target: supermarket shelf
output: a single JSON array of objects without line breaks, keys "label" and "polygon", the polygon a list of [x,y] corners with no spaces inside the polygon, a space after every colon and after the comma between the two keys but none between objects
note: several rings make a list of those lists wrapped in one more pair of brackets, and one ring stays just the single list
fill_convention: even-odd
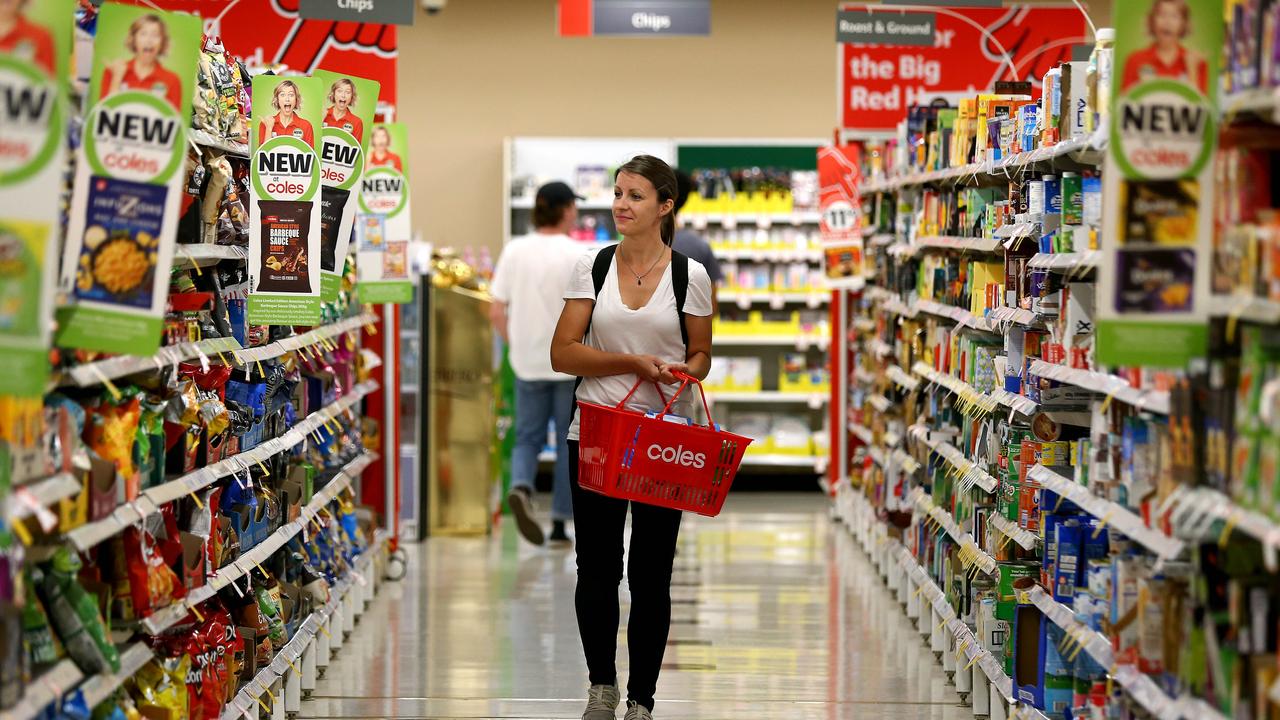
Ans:
[{"label": "supermarket shelf", "polygon": [[258,704],[261,696],[298,662],[306,648],[337,609],[356,582],[364,585],[363,575],[370,573],[372,560],[386,542],[388,535],[380,532],[355,562],[359,569],[353,567],[348,577],[339,582],[332,590],[329,603],[311,613],[287,644],[279,650],[268,665],[258,672],[254,678],[244,685],[223,711],[220,720],[233,720],[249,714]]},{"label": "supermarket shelf", "polygon": [[824,456],[773,454],[754,454],[748,451],[742,462],[743,466],[811,469],[815,472],[823,472],[828,459]]},{"label": "supermarket shelf", "polygon": [[731,214],[713,213],[693,213],[688,215],[684,222],[695,227],[709,225],[721,225],[754,224],[766,227],[772,225],[794,225],[817,224],[821,222],[822,216],[820,211],[813,210],[809,211],[801,210],[788,213],[735,213]]},{"label": "supermarket shelf", "polygon": [[1041,464],[1035,464],[1027,476],[1040,483],[1043,489],[1058,494],[1081,508],[1087,513],[1104,521],[1108,527],[1125,535],[1163,559],[1175,558],[1182,553],[1185,543],[1146,526],[1141,518],[1119,504],[1093,494],[1088,488],[1056,473]]},{"label": "supermarket shelf", "polygon": [[867,351],[880,358],[888,358],[893,356],[894,352],[892,346],[877,338],[868,342],[866,346]]},{"label": "supermarket shelf", "polygon": [[161,370],[199,357],[207,359],[211,355],[240,350],[240,346],[234,338],[211,338],[194,343],[185,343],[161,347],[155,355],[146,357],[127,355],[118,356],[75,366],[64,372],[59,384],[83,387],[91,387],[109,380],[151,370]]},{"label": "supermarket shelf", "polygon": [[1044,327],[1044,321],[1041,316],[1031,311],[1018,308],[1003,307],[990,310],[986,316],[988,321],[996,323],[1005,323],[1018,325],[1031,328]]},{"label": "supermarket shelf", "polygon": [[820,262],[823,258],[823,253],[819,250],[786,249],[766,247],[762,248],[737,248],[713,249],[714,254],[719,260],[738,261],[771,262]]},{"label": "supermarket shelf", "polygon": [[860,440],[864,445],[871,446],[873,443],[873,437],[870,429],[858,423],[850,422],[848,428],[849,432]]},{"label": "supermarket shelf", "polygon": [[256,362],[282,356],[315,344],[328,344],[332,338],[374,323],[379,319],[375,313],[366,313],[313,329],[305,333],[293,336],[265,346],[238,350],[233,354],[241,363]]},{"label": "supermarket shelf", "polygon": [[400,391],[401,395],[414,395],[418,394],[418,385],[405,385],[401,385]]},{"label": "supermarket shelf", "polygon": [[13,488],[8,505],[7,516],[9,525],[19,522],[56,503],[79,492],[83,487],[77,477],[70,473],[61,473]]},{"label": "supermarket shelf", "polygon": [[1003,246],[998,238],[980,238],[945,236],[925,236],[916,238],[913,247],[918,248],[950,249],[974,252],[995,253],[1003,251]]},{"label": "supermarket shelf", "polygon": [[913,377],[904,370],[899,365],[890,365],[886,371],[886,376],[895,384],[909,392],[915,391],[919,385],[919,380]]},{"label": "supermarket shelf", "polygon": [[216,137],[206,131],[195,128],[188,128],[187,133],[190,140],[200,146],[217,149],[229,154],[244,158],[250,158],[250,149],[248,144],[231,141]]},{"label": "supermarket shelf", "polygon": [[1100,265],[1103,252],[1096,250],[1081,252],[1042,254],[1035,255],[1028,263],[1028,267],[1038,269],[1044,269],[1071,273],[1082,272],[1095,269]]},{"label": "supermarket shelf", "polygon": [[719,293],[718,300],[723,304],[735,304],[748,307],[753,304],[768,304],[779,308],[785,304],[804,303],[813,308],[827,305],[830,301],[829,295],[822,291],[806,292],[769,292],[761,293],[728,291]]},{"label": "supermarket shelf", "polygon": [[1241,507],[1223,493],[1210,488],[1192,488],[1180,486],[1161,504],[1157,517],[1163,517],[1170,511],[1171,523],[1177,535],[1193,541],[1217,540],[1224,545],[1233,532],[1243,533],[1261,543],[1264,550],[1264,558],[1271,572],[1280,571],[1280,523],[1260,513]]},{"label": "supermarket shelf", "polygon": [[998,329],[985,319],[977,316],[965,309],[924,299],[915,299],[914,306],[917,310],[932,315],[950,319],[965,327],[984,332],[995,334],[1000,334]]},{"label": "supermarket shelf", "polygon": [[1261,117],[1274,122],[1280,109],[1280,88],[1268,87],[1262,87],[1244,91],[1225,94],[1220,100],[1220,106],[1223,116],[1229,121],[1239,114],[1246,114]]},{"label": "supermarket shelf", "polygon": [[1064,141],[1052,146],[1025,153],[1020,153],[999,161],[988,161],[935,171],[905,174],[894,178],[875,180],[864,184],[860,191],[865,194],[890,192],[905,187],[948,181],[958,182],[983,178],[1002,179],[1007,181],[1010,173],[1041,163],[1067,158],[1078,164],[1093,165],[1100,163],[1106,144],[1106,135],[1104,127],[1091,136]]},{"label": "supermarket shelf", "polygon": [[1031,374],[1102,394],[1143,410],[1168,415],[1170,406],[1170,397],[1168,392],[1164,392],[1134,388],[1124,379],[1106,373],[1087,371],[1046,362],[1042,360],[1034,360],[1029,369]]},{"label": "supermarket shelf", "polygon": [[793,347],[799,350],[806,350],[814,346],[824,351],[830,343],[830,338],[821,335],[796,334],[798,335],[717,335],[713,337],[713,346],[768,346]]},{"label": "supermarket shelf", "polygon": [[974,463],[959,449],[947,442],[930,438],[928,427],[916,424],[907,430],[912,436],[932,450],[960,473],[959,489],[963,490],[975,485],[988,493],[995,493],[999,486],[999,481]]},{"label": "supermarket shelf", "polygon": [[[1018,222],[1007,224],[996,229],[993,234],[995,238],[1007,241],[1013,241],[1038,235],[1037,231],[1041,224],[1040,222]],[[1013,242],[1006,242],[1005,245],[1012,246]]]},{"label": "supermarket shelf", "polygon": [[934,504],[932,498],[920,488],[916,488],[909,499],[923,512],[931,518],[961,547],[961,559],[966,566],[972,565],[989,575],[998,576],[999,569],[995,559],[979,547],[971,534],[961,529],[952,515],[943,508]]},{"label": "supermarket shelf", "polygon": [[873,374],[861,367],[857,367],[854,372],[854,377],[857,382],[866,385],[870,385],[874,384],[876,378]]},{"label": "supermarket shelf", "polygon": [[83,674],[71,659],[64,659],[31,681],[26,687],[24,694],[18,704],[6,711],[0,713],[0,720],[30,720],[42,714],[46,707],[60,698],[62,693],[74,687],[83,680]]},{"label": "supermarket shelf", "polygon": [[[576,205],[579,210],[612,210],[613,204],[612,198],[600,198],[577,201]],[[534,206],[534,198],[518,197],[520,198],[511,198],[510,203],[511,209],[532,210]]]},{"label": "supermarket shelf", "polygon": [[1226,317],[1249,322],[1265,324],[1275,324],[1280,323],[1280,302],[1259,297],[1249,296],[1216,296],[1212,299],[1211,314],[1216,317]]},{"label": "supermarket shelf", "polygon": [[154,613],[143,621],[142,626],[149,635],[158,635],[182,621],[193,608],[215,596],[219,591],[249,574],[282,548],[295,536],[304,532],[315,516],[341,493],[370,465],[378,459],[377,453],[366,451],[341,469],[324,487],[315,492],[311,500],[301,511],[298,519],[279,528],[272,535],[243,554],[233,562],[221,568],[212,576],[207,584],[190,592],[182,602]]},{"label": "supermarket shelf", "polygon": [[1003,389],[997,389],[988,394],[989,396],[1001,405],[1009,408],[1029,417],[1035,414],[1039,409],[1039,405],[1034,401],[1021,395],[1015,394]]},{"label": "supermarket shelf", "polygon": [[1280,705],[1280,678],[1277,678],[1276,682],[1270,687],[1269,696],[1272,701]]},{"label": "supermarket shelf", "polygon": [[1040,539],[1037,535],[1019,527],[1013,522],[1002,516],[992,515],[989,521],[990,526],[998,532],[1028,551],[1035,551]]},{"label": "supermarket shelf", "polygon": [[869,236],[868,245],[875,247],[887,247],[897,240],[895,234],[879,233]]},{"label": "supermarket shelf", "polygon": [[120,670],[117,672],[93,676],[85,682],[81,689],[88,707],[94,708],[106,700],[127,680],[132,677],[153,658],[153,652],[142,642],[136,642],[120,653]]},{"label": "supermarket shelf", "polygon": [[366,395],[377,389],[377,382],[370,381],[356,386],[349,393],[333,403],[312,413],[279,437],[271,439],[252,449],[229,457],[168,482],[145,490],[136,500],[120,505],[107,517],[84,525],[67,533],[66,538],[77,551],[84,552],[121,532],[128,527],[156,513],[164,505],[202,489],[222,478],[234,474],[250,472],[250,468],[281,452],[301,444],[312,433],[332,422],[339,414],[346,412]]},{"label": "supermarket shelf", "polygon": [[994,412],[999,403],[989,394],[980,392],[968,383],[946,374],[937,371],[922,361],[916,361],[911,370],[917,375],[945,388],[961,399],[967,407],[974,407],[988,414]]},{"label": "supermarket shelf", "polygon": [[203,244],[186,244],[180,243],[175,246],[174,257],[174,264],[177,268],[196,266],[202,267],[214,264],[224,260],[245,260],[248,256],[248,248],[243,246]]},{"label": "supermarket shelf", "polygon": [[716,402],[739,403],[801,404],[807,404],[812,407],[825,405],[829,399],[829,389],[807,393],[795,392],[764,391],[748,392],[718,391],[707,391],[707,401]]},{"label": "supermarket shelf", "polygon": [[892,297],[884,302],[883,308],[886,312],[909,318],[914,318],[919,314],[920,310],[915,304],[909,305],[905,304],[898,297]]},{"label": "supermarket shelf", "polygon": [[889,411],[893,404],[893,403],[882,395],[872,395],[866,400],[879,412],[884,413]]}]

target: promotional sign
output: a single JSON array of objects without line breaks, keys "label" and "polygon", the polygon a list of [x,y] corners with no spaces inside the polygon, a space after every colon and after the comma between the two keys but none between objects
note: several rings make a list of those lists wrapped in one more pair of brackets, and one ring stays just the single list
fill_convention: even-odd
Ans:
[{"label": "promotional sign", "polygon": [[251,324],[278,325],[315,325],[321,320],[320,272],[321,238],[321,163],[317,149],[324,112],[325,88],[319,79],[288,76],[258,76],[253,83],[253,118],[251,169],[252,202],[250,211],[249,290],[247,317]]},{"label": "promotional sign", "polygon": [[711,14],[710,0],[558,0],[558,29],[560,35],[566,37],[597,36],[629,36],[636,37],[710,35]]},{"label": "promotional sign", "polygon": [[8,3],[0,3],[0,27],[14,28],[0,39],[0,395],[39,397],[43,393],[49,370],[48,356],[57,276],[60,215],[58,194],[48,190],[60,184],[66,163],[64,135],[67,126],[68,108],[62,82],[68,76],[73,8],[67,3]]},{"label": "promotional sign", "polygon": [[321,70],[314,74],[326,93],[320,151],[322,188],[321,197],[321,277],[323,302],[332,302],[338,298],[343,265],[347,256],[356,212],[357,185],[363,174],[369,139],[366,122],[372,123],[378,99],[379,83],[365,79]]},{"label": "promotional sign", "polygon": [[[397,27],[365,15],[347,22],[330,19],[306,19],[300,15],[299,0],[113,0],[130,4],[198,15],[203,18],[205,34],[220,39],[231,54],[243,60],[250,69],[268,66],[285,65],[293,73],[310,74],[321,65],[332,72],[352,73],[381,82],[381,100],[394,105],[396,100]],[[351,0],[351,4],[357,5],[364,0]]]},{"label": "promotional sign", "polygon": [[864,282],[864,250],[861,230],[860,167],[860,148],[855,146],[820,147],[818,154],[821,220],[820,224],[826,275],[831,286],[860,287]]},{"label": "promotional sign", "polygon": [[359,213],[356,220],[358,291],[362,303],[407,303],[413,300],[413,285],[409,273],[408,247],[412,232],[410,216],[410,195],[407,165],[408,152],[406,127],[399,123],[374,125],[370,131],[369,148],[359,199]]},{"label": "promotional sign", "polygon": [[913,16],[934,17],[935,28],[928,46],[902,48],[917,37],[903,31],[894,34],[893,38],[838,44],[840,108],[840,122],[843,129],[892,132],[912,105],[927,105],[940,98],[955,107],[959,100],[991,89],[998,80],[1030,80],[1037,96],[1044,74],[1058,63],[1072,59],[1072,45],[1090,42],[1084,16],[1073,6],[1044,7],[1028,6],[908,9],[889,12],[877,5],[843,4],[837,18],[837,33],[841,19],[871,15],[892,16],[901,28],[910,28]]},{"label": "promotional sign", "polygon": [[407,25],[413,25],[416,0],[299,0],[298,12],[301,17],[308,19],[323,19],[353,22]]},{"label": "promotional sign", "polygon": [[1104,177],[1113,189],[1104,194],[1102,248],[1106,255],[1099,278],[1097,344],[1098,361],[1113,365],[1182,366],[1207,352],[1211,269],[1213,201],[1211,162],[1217,137],[1219,59],[1223,45],[1223,0],[1135,0],[1116,5],[1116,41],[1109,145]]},{"label": "promotional sign", "polygon": [[94,67],[87,96],[88,108],[78,160],[62,264],[61,286],[69,305],[59,309],[58,346],[150,356],[159,348],[181,201],[186,140],[201,32],[199,18],[109,3],[101,7],[94,46]]}]

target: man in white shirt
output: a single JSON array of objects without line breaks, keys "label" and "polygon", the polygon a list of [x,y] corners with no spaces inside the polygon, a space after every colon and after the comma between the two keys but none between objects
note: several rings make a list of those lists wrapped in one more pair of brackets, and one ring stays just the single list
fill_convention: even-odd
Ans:
[{"label": "man in white shirt", "polygon": [[491,318],[496,330],[510,346],[511,363],[516,376],[515,443],[512,459],[512,488],[507,498],[522,536],[538,546],[545,542],[543,530],[534,517],[532,500],[539,453],[546,444],[548,424],[554,418],[557,450],[551,516],[553,522],[551,541],[556,544],[571,544],[564,525],[573,515],[569,465],[567,437],[574,404],[575,378],[552,371],[550,359],[551,338],[563,307],[563,295],[575,266],[587,248],[567,235],[577,224],[577,194],[564,182],[551,182],[539,188],[532,213],[534,232],[509,242],[499,257],[492,284]]}]

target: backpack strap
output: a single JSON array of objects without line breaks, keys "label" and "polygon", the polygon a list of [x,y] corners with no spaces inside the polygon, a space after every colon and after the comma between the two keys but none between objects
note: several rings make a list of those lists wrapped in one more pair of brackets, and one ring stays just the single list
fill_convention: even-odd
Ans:
[{"label": "backpack strap", "polygon": [[673,249],[671,263],[672,283],[682,340],[687,352],[688,343],[688,334],[684,310],[689,282],[689,258]]},{"label": "backpack strap", "polygon": [[[592,277],[594,289],[594,294],[597,299],[608,277],[617,247],[615,243],[599,250],[594,260],[592,268]],[[587,327],[584,333],[584,339],[590,330],[592,318],[589,316]],[[594,304],[591,315],[594,316]]]}]

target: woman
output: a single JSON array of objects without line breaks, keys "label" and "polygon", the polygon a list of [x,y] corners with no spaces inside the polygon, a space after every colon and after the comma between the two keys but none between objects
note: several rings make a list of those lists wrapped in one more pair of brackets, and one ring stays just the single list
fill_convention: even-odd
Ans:
[{"label": "woman", "polygon": [[275,85],[271,105],[277,112],[273,115],[264,117],[259,127],[258,145],[262,145],[267,139],[282,136],[290,136],[301,140],[314,148],[314,132],[310,123],[296,113],[302,109],[302,99],[298,85],[289,79]]},{"label": "woman", "polygon": [[1208,93],[1208,71],[1206,59],[1195,51],[1182,46],[1182,40],[1190,33],[1190,10],[1185,0],[1154,0],[1147,17],[1147,31],[1154,42],[1147,48],[1134,52],[1126,59],[1121,86],[1122,92],[1143,81],[1161,78],[1176,79],[1197,86],[1201,93]]},{"label": "woman", "polygon": [[8,54],[20,61],[30,63],[41,69],[49,76],[56,75],[53,37],[47,29],[27,19],[24,13],[29,0],[0,0],[0,53]]},{"label": "woman", "polygon": [[160,61],[169,51],[170,39],[166,25],[157,15],[148,14],[138,18],[131,24],[125,46],[133,56],[130,60],[116,60],[107,65],[102,76],[100,99],[128,90],[150,92],[165,99],[175,109],[182,108],[183,92],[182,83],[178,76],[164,67]]},{"label": "woman", "polygon": [[[712,340],[711,282],[703,266],[672,251],[677,180],[668,164],[652,156],[639,156],[617,169],[612,212],[622,243],[601,251],[609,267],[598,287],[592,273],[598,260],[589,254],[578,262],[565,295],[566,302],[552,341],[551,358],[556,371],[581,377],[577,400],[612,406],[623,400],[638,379],[644,382],[626,406],[634,410],[661,409],[664,405],[654,384],[672,385],[679,371],[703,380],[710,369]],[[578,463],[571,461],[570,470],[577,540],[577,616],[591,682],[584,720],[612,720],[619,700],[615,662],[619,617],[618,589],[623,569],[623,534],[629,502],[586,491],[578,483]],[[632,521],[631,550],[627,572],[632,601],[628,633],[630,668],[626,720],[651,720],[657,681],[670,628],[670,580],[681,516],[680,511],[630,502]],[[688,390],[671,412],[689,417],[693,414],[694,393]],[[576,415],[568,434],[571,459],[578,457],[579,421]],[[684,295],[683,316],[678,311],[678,296]]]},{"label": "woman", "polygon": [[370,153],[367,163],[368,167],[392,167],[398,171],[403,172],[401,157],[390,151],[391,139],[389,130],[384,126],[379,125],[373,129],[370,142]]},{"label": "woman", "polygon": [[333,83],[327,97],[329,104],[323,123],[324,127],[342,129],[354,136],[358,143],[363,143],[363,120],[352,112],[352,107],[357,101],[357,92],[355,84],[349,79],[343,78]]}]

